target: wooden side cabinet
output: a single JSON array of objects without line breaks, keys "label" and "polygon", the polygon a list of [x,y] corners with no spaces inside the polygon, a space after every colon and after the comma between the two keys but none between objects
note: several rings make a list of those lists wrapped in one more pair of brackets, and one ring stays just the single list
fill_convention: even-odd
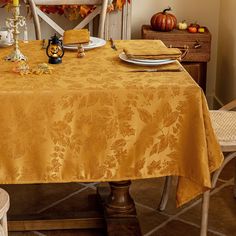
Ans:
[{"label": "wooden side cabinet", "polygon": [[207,63],[210,59],[211,41],[211,35],[207,28],[204,33],[190,33],[186,30],[179,30],[175,29],[175,30],[169,32],[165,32],[153,31],[149,25],[142,25],[142,39],[157,39],[162,40],[164,44],[168,47],[176,47],[181,49],[188,47],[188,53],[184,58],[181,63],[184,67],[189,73],[192,77],[202,88],[205,93],[206,90],[206,81]]}]

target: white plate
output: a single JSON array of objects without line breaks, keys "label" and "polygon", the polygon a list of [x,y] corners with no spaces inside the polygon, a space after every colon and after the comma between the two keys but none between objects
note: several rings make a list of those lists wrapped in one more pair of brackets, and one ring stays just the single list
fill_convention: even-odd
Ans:
[{"label": "white plate", "polygon": [[166,60],[142,60],[138,61],[136,58],[136,60],[128,59],[124,52],[123,51],[120,55],[119,53],[119,58],[124,61],[126,62],[135,64],[139,65],[152,66],[158,65],[169,64],[174,62],[177,60],[170,60],[172,59]]},{"label": "white plate", "polygon": [[133,59],[135,58],[131,59],[131,60],[140,62],[149,63],[164,62],[172,60],[170,59]]},{"label": "white plate", "polygon": [[[106,43],[107,42],[103,39],[95,37],[90,37],[90,42],[86,44],[83,44],[83,48],[86,50],[89,50],[95,48],[104,46]],[[78,45],[64,45],[64,48],[70,50],[76,50],[78,49]]]},{"label": "white plate", "polygon": [[8,47],[13,45],[13,43],[0,43],[0,48],[3,48]]}]

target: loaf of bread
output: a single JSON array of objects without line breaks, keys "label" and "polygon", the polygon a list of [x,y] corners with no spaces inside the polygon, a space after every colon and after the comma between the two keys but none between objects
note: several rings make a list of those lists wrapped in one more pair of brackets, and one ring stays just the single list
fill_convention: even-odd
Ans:
[{"label": "loaf of bread", "polygon": [[90,34],[88,30],[89,29],[81,29],[75,30],[77,29],[73,29],[71,30],[66,30],[64,33],[63,37],[63,41],[64,45],[79,44],[88,43],[90,39]]}]

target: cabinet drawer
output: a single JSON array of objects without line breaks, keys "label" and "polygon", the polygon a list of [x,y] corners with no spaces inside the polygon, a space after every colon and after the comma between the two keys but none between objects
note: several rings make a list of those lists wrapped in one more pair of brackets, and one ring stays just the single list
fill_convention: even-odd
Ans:
[{"label": "cabinet drawer", "polygon": [[188,47],[189,50],[186,56],[183,60],[183,61],[194,62],[206,62],[210,60],[211,40],[211,35],[207,28],[205,33],[190,33],[185,30],[174,30],[169,32],[165,32],[153,31],[150,26],[146,25],[145,25],[143,26],[142,27],[142,38],[145,39],[158,39],[162,40],[164,44],[168,47],[176,47],[181,48]]}]

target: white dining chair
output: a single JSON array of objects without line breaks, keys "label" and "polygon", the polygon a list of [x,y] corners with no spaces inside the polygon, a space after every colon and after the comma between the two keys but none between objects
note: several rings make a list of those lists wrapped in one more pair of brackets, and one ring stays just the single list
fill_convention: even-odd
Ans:
[{"label": "white dining chair", "polygon": [[[236,106],[236,99],[229,103],[218,110],[211,110],[210,113],[211,118],[213,127],[219,142],[221,149],[224,154],[224,160],[220,168],[213,173],[212,178],[212,188],[215,188],[218,178],[226,164],[236,157],[236,110],[235,112]],[[207,234],[208,219],[208,215],[210,196],[210,190],[204,192],[202,203],[201,226],[200,236],[206,236]],[[171,176],[166,177],[159,208],[160,211],[164,211],[168,202],[168,198],[172,180]],[[236,170],[235,172],[234,196],[236,199]]]},{"label": "white dining chair", "polygon": [[35,29],[36,39],[40,40],[41,38],[41,30],[39,17],[45,21],[48,24],[57,32],[61,35],[63,35],[64,31],[55,21],[50,18],[47,14],[40,10],[40,6],[45,5],[92,5],[96,6],[95,10],[94,10],[79,23],[74,29],[79,29],[83,28],[91,22],[92,22],[94,18],[98,15],[100,15],[99,20],[98,33],[98,37],[100,38],[104,38],[105,20],[107,11],[108,3],[110,3],[110,0],[28,0],[29,5],[32,13]]},{"label": "white dining chair", "polygon": [[0,236],[8,236],[7,219],[7,212],[9,208],[10,204],[9,196],[7,192],[4,190],[0,188]]}]

